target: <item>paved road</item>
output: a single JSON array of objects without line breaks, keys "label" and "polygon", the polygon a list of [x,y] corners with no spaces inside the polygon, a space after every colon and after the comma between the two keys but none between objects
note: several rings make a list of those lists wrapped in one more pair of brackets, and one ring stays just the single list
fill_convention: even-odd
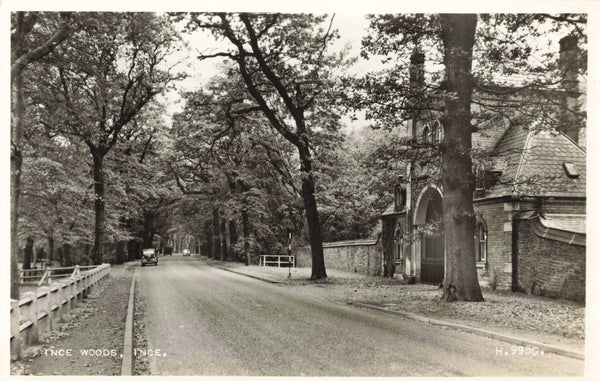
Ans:
[{"label": "paved road", "polygon": [[139,276],[147,307],[147,336],[149,349],[159,349],[164,355],[152,358],[151,365],[152,374],[174,375],[293,376],[502,376],[517,375],[554,376],[583,375],[584,362],[551,354],[534,356],[497,354],[498,348],[510,352],[510,344],[408,320],[395,316],[330,302],[306,294],[300,286],[273,285],[215,268],[194,257],[159,258],[159,266],[140,268]]}]

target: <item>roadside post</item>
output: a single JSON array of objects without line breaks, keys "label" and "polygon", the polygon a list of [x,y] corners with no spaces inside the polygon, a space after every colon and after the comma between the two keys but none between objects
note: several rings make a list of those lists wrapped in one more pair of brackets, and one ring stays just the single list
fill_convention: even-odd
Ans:
[{"label": "roadside post", "polygon": [[292,234],[290,230],[288,233],[288,250],[287,248],[288,256],[288,270],[289,268],[288,274],[288,278],[291,278],[291,269],[292,265],[291,258],[292,253],[291,249],[291,246]]}]

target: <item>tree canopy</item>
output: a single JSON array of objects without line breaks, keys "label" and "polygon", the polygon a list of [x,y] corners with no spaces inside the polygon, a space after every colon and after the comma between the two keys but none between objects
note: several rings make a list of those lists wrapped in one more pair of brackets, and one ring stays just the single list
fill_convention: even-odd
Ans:
[{"label": "tree canopy", "polygon": [[[339,35],[332,15],[266,13],[174,13],[166,15],[124,12],[18,12],[11,15],[11,115],[12,275],[15,279],[17,254],[27,241],[48,250],[48,258],[66,264],[133,260],[143,247],[173,245],[177,239],[215,259],[255,262],[257,254],[285,253],[290,232],[295,246],[311,245],[313,279],[326,278],[322,242],[377,237],[380,232],[379,216],[394,199],[394,186],[409,174],[417,181],[431,180],[443,185],[449,272],[445,300],[479,300],[472,248],[464,244],[473,233],[472,187],[477,179],[472,167],[487,159],[487,153],[472,144],[472,135],[483,133],[498,121],[575,133],[585,124],[586,113],[574,103],[563,102],[565,94],[577,96],[576,79],[587,74],[585,14],[463,14],[382,14],[366,16],[370,24],[360,53],[364,59],[382,60],[381,68],[356,77],[345,74],[357,57],[350,57],[347,48],[335,48]],[[175,65],[188,34],[203,31],[219,42],[221,49],[212,52],[203,46],[191,46],[198,60],[218,61],[218,75],[192,89],[179,87],[185,74]],[[414,139],[417,124],[438,119],[443,130],[443,140]],[[364,111],[366,122],[347,125],[344,115]],[[167,94],[182,101],[182,108],[173,114],[173,100],[158,97]]]}]

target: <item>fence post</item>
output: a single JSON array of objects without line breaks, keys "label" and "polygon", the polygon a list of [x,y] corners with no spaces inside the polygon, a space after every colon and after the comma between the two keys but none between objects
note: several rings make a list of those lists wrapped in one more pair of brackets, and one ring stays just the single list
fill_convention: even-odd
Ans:
[{"label": "fence post", "polygon": [[60,297],[60,287],[53,286],[49,286],[49,316],[50,330],[54,329],[59,321],[61,312]]},{"label": "fence post", "polygon": [[78,301],[79,302],[83,300],[83,293],[82,280],[80,276],[77,276],[75,280],[76,290],[76,297]]},{"label": "fence post", "polygon": [[59,301],[60,299],[61,316],[61,320],[64,315],[69,314],[70,314],[70,304],[69,289],[68,282],[62,281],[59,283],[60,293]]},{"label": "fence post", "polygon": [[19,331],[19,327],[21,319],[21,311],[18,305],[18,300],[12,299],[10,301],[11,310],[10,311],[10,336],[11,334],[10,342],[10,346],[11,360],[13,361],[21,359],[21,353],[23,345],[23,340],[21,336]]},{"label": "fence post", "polygon": [[72,279],[69,279],[69,300],[71,305],[71,309],[75,308],[76,307],[78,303],[77,294],[77,284],[76,280]]},{"label": "fence post", "polygon": [[38,332],[37,317],[38,313],[37,312],[37,294],[34,292],[26,292],[23,296],[24,299],[29,299],[30,301],[28,304],[23,306],[23,320],[30,322],[31,326],[27,330],[25,337],[25,343],[29,345],[37,342],[39,338]]},{"label": "fence post", "polygon": [[42,290],[41,294],[36,295],[37,301],[36,300],[37,320],[36,324],[38,327],[38,334],[41,334],[45,332],[49,331],[50,327],[49,317],[50,309],[50,298],[49,287],[40,287],[37,291]]},{"label": "fence post", "polygon": [[38,287],[42,285],[47,279],[48,274],[48,270],[46,269],[44,272],[44,274],[40,280],[37,284]]},{"label": "fence post", "polygon": [[81,275],[82,283],[82,297],[87,299],[89,283],[88,280],[88,275],[84,273],[84,274]]}]

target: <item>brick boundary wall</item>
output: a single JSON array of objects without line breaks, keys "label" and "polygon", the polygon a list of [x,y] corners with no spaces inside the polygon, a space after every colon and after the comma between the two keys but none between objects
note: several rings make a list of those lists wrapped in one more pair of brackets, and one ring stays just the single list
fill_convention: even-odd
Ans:
[{"label": "brick boundary wall", "polygon": [[[359,273],[367,275],[381,275],[382,261],[382,248],[379,242],[373,239],[367,240],[342,241],[338,242],[329,242],[323,243],[325,265],[326,269],[334,269],[343,271]],[[296,258],[298,267],[311,267],[312,263],[310,246],[300,247],[296,249]]]},{"label": "brick boundary wall", "polygon": [[518,230],[517,246],[518,250],[517,257],[518,264],[517,285],[519,290],[531,294],[562,298],[579,301],[585,301],[585,295],[586,247],[541,237],[535,234],[534,224],[538,223],[535,219],[530,220],[517,220]]}]

